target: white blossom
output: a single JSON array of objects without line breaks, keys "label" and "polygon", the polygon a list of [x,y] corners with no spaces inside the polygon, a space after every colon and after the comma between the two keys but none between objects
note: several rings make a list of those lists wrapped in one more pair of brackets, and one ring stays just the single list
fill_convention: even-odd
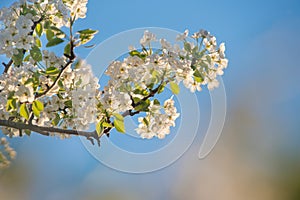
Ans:
[{"label": "white blossom", "polygon": [[149,42],[156,41],[156,36],[152,33],[147,30],[143,33],[145,34],[143,36],[140,40],[140,44],[144,46],[147,46],[151,43]]}]

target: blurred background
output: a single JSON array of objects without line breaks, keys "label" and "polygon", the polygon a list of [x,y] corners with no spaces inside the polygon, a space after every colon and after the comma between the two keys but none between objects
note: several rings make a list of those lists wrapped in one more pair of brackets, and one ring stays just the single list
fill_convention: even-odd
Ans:
[{"label": "blurred background", "polygon": [[[133,28],[154,26],[183,31],[188,27],[192,32],[204,28],[216,36],[218,41],[226,43],[226,54],[229,59],[229,65],[223,77],[227,96],[227,113],[225,125],[220,140],[209,156],[202,160],[198,159],[199,146],[206,128],[205,119],[209,120],[209,97],[207,89],[197,95],[201,109],[201,118],[204,118],[204,125],[200,124],[197,137],[186,153],[171,166],[155,172],[143,174],[129,174],[116,171],[103,165],[92,157],[84,147],[79,138],[64,140],[49,138],[33,134],[29,137],[10,139],[12,145],[18,153],[17,158],[9,169],[0,172],[0,200],[41,200],[79,199],[92,200],[100,199],[107,200],[163,199],[178,200],[184,199],[199,200],[251,200],[300,200],[300,92],[300,66],[298,58],[300,57],[300,2],[296,0],[258,1],[207,1],[197,0],[175,1],[146,1],[142,0],[122,1],[111,0],[107,1],[89,0],[87,18],[76,23],[78,27],[88,27],[101,30],[93,42],[97,44],[115,34]],[[76,52],[83,58],[90,52],[84,48]],[[0,7],[8,6],[12,1],[1,0]]]}]

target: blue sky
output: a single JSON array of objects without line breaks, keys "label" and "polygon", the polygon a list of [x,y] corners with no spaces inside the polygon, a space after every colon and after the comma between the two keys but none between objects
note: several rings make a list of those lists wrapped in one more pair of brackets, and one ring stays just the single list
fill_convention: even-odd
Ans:
[{"label": "blue sky", "polygon": [[[148,27],[160,27],[183,31],[187,28],[193,32],[203,28],[208,30],[217,37],[218,42],[224,41],[226,45],[226,54],[229,59],[229,65],[223,78],[226,88],[229,116],[239,106],[248,107],[256,118],[264,125],[262,130],[256,130],[266,137],[284,138],[280,147],[289,152],[297,152],[297,145],[295,141],[299,140],[300,87],[299,78],[300,67],[297,60],[300,55],[299,47],[300,43],[300,2],[296,0],[261,1],[257,0],[249,1],[205,1],[197,0],[175,1],[163,1],[155,0],[151,1],[137,0],[128,1],[114,0],[107,1],[89,0],[87,19],[78,21],[76,25],[78,29],[87,27],[100,30],[99,34],[94,38],[94,43],[98,44],[111,36],[120,32],[135,28]],[[24,162],[35,170],[35,174],[29,187],[33,195],[30,199],[40,199],[46,195],[47,199],[54,199],[55,195],[70,198],[75,198],[74,188],[80,190],[81,186],[90,183],[94,184],[91,191],[113,189],[114,183],[117,187],[126,184],[125,188],[132,188],[136,187],[141,191],[146,191],[147,184],[137,184],[142,180],[146,180],[151,184],[155,184],[157,179],[161,177],[165,178],[162,182],[167,185],[172,183],[172,178],[176,172],[176,168],[183,164],[180,160],[169,168],[150,174],[146,174],[141,176],[125,174],[109,169],[101,164],[88,154],[78,138],[62,141],[56,138],[48,138],[32,135],[32,138],[17,139],[12,141],[18,152],[18,162]],[[209,117],[208,101],[209,97],[206,90],[198,95],[204,119]],[[167,198],[165,191],[167,186],[154,186],[158,194],[152,198],[161,199]],[[86,57],[90,50],[82,49],[77,51],[82,58]],[[202,137],[200,134],[192,145],[197,149]],[[226,126],[239,123],[227,117]],[[8,5],[11,1],[1,0],[0,6]],[[273,124],[279,125],[284,131],[274,130]],[[109,184],[106,185],[96,181],[102,179]],[[192,150],[187,153],[197,155],[197,150]],[[132,180],[131,184],[125,181]]]}]

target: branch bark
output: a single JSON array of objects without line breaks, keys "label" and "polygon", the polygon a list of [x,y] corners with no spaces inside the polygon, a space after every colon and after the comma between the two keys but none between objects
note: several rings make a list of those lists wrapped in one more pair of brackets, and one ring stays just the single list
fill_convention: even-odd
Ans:
[{"label": "branch bark", "polygon": [[105,133],[103,133],[100,135],[98,135],[96,131],[90,131],[92,132],[84,131],[73,130],[68,129],[64,129],[52,127],[47,127],[39,126],[31,124],[27,124],[20,122],[14,122],[10,120],[0,120],[0,126],[6,126],[4,127],[14,128],[20,130],[30,130],[34,132],[38,133],[45,136],[49,136],[51,132],[52,133],[59,133],[68,135],[83,136],[90,140],[93,145],[94,145],[94,141],[95,139],[100,147],[100,137]]}]

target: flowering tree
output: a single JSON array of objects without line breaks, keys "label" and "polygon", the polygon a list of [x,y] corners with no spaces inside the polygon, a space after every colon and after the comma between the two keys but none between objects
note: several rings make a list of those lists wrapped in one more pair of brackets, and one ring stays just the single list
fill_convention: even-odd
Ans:
[{"label": "flowering tree", "polygon": [[[191,35],[193,42],[187,41],[188,29],[182,35],[178,35],[177,39],[182,45],[176,44],[172,45],[164,39],[159,39],[162,48],[156,49],[151,48],[151,42],[158,40],[154,34],[146,30],[140,41],[141,47],[137,48],[131,47],[126,58],[122,60],[114,61],[107,67],[106,74],[111,78],[101,92],[99,82],[93,74],[91,68],[87,63],[76,56],[75,49],[86,44],[93,38],[97,31],[89,29],[79,30],[73,30],[74,23],[80,18],[85,18],[87,0],[21,0],[9,7],[0,9],[0,54],[7,56],[7,62],[3,62],[3,72],[0,76],[0,124],[3,134],[13,137],[34,133],[50,136],[58,135],[64,138],[72,135],[85,137],[94,144],[95,140],[99,145],[101,136],[108,135],[113,128],[125,134],[124,117],[145,113],[138,118],[139,124],[136,130],[141,137],[149,139],[154,137],[163,138],[170,133],[170,127],[175,125],[175,120],[179,116],[172,97],[162,103],[156,98],[162,92],[168,84],[175,95],[179,93],[179,84],[181,83],[192,92],[201,91],[201,87],[206,86],[211,90],[218,86],[217,76],[223,74],[223,70],[227,65],[227,60],[224,53],[225,49],[224,43],[217,45],[216,38],[203,29]],[[4,147],[0,153],[0,166],[6,166],[16,153],[9,147],[7,140],[3,138],[0,144]],[[87,131],[92,123],[96,127],[94,131]],[[61,47],[62,51],[52,48],[55,46]]]}]

